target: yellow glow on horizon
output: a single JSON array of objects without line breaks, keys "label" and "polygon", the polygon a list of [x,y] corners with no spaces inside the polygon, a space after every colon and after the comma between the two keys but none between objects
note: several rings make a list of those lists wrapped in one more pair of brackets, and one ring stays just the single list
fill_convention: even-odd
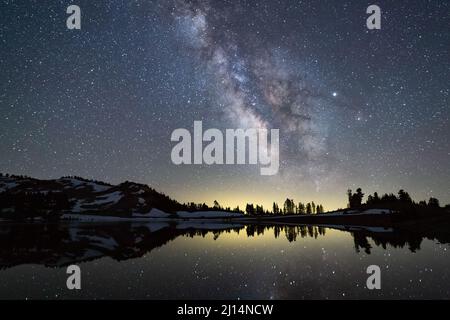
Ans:
[{"label": "yellow glow on horizon", "polygon": [[204,202],[212,207],[214,200],[217,200],[222,207],[227,207],[234,208],[238,205],[241,210],[245,210],[246,203],[251,203],[261,205],[266,209],[270,211],[272,210],[273,202],[276,202],[281,209],[286,198],[294,199],[295,204],[299,202],[306,203],[313,201],[316,204],[322,204],[327,212],[340,208],[346,208],[346,201],[345,196],[340,194],[336,196],[331,195],[326,198],[320,198],[314,193],[301,197],[293,194],[286,196],[281,196],[282,192],[275,190],[243,190],[237,189],[233,191],[223,192],[215,190],[212,188],[201,193],[189,191],[174,195],[180,202],[189,202],[202,203]]}]

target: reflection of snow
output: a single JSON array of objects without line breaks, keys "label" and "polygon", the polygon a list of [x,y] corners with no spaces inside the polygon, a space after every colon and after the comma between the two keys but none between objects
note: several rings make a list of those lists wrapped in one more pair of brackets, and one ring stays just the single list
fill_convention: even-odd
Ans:
[{"label": "reflection of snow", "polygon": [[70,214],[63,214],[61,218],[65,220],[69,220],[90,221],[106,221],[104,222],[124,221],[135,220],[131,218],[126,218],[115,216],[92,215],[84,214],[72,214],[68,213]]},{"label": "reflection of snow", "polygon": [[17,185],[18,187],[18,183],[14,182],[4,182],[0,183],[0,192],[4,192],[5,191],[16,187]]},{"label": "reflection of snow", "polygon": [[344,231],[365,231],[377,233],[387,233],[394,232],[394,229],[389,227],[383,227],[363,226],[352,226],[341,225],[327,224],[318,224],[315,226],[330,228],[336,229]]},{"label": "reflection of snow", "polygon": [[95,243],[96,246],[104,247],[109,249],[113,249],[113,248],[118,246],[118,243],[111,237],[105,238],[107,237],[93,236],[90,235],[90,236],[85,237],[88,238],[90,243]]},{"label": "reflection of snow", "polygon": [[[82,261],[83,260],[90,260],[96,258],[100,258],[104,256],[105,255],[103,252],[91,249],[88,249],[79,257],[76,258]],[[64,258],[62,259],[60,259],[59,263],[62,264],[64,264]],[[72,259],[68,258],[67,260],[68,262],[72,262]]]},{"label": "reflection of snow", "polygon": [[[242,213],[219,211],[204,211],[194,212],[180,211],[175,214],[171,214],[155,208],[152,208],[148,213],[133,213],[131,217],[125,217],[85,214],[79,214],[77,213],[87,209],[80,208],[84,205],[100,204],[99,202],[93,203],[80,203],[79,200],[72,210],[73,213],[67,213],[62,216],[63,219],[90,221],[150,221],[154,219],[159,221],[164,220],[193,219],[198,221],[204,219],[214,219],[215,221],[230,218],[245,217]],[[112,199],[109,196],[108,199]]]},{"label": "reflection of snow", "polygon": [[239,228],[244,226],[241,224],[218,223],[210,222],[185,221],[178,223],[176,226],[177,229],[198,229],[215,230],[228,229],[237,227]]},{"label": "reflection of snow", "polygon": [[242,217],[245,216],[241,213],[235,212],[215,211],[201,211],[195,212],[179,211],[178,210],[177,215],[182,218],[219,218],[238,217]]},{"label": "reflection of snow", "polygon": [[139,225],[142,225],[146,227],[151,232],[155,232],[162,229],[169,227],[169,225],[168,223],[152,222],[151,223],[141,224]]}]

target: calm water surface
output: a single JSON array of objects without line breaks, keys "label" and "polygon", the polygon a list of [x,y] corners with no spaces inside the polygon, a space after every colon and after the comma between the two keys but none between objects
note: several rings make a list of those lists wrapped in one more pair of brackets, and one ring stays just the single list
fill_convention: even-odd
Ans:
[{"label": "calm water surface", "polygon": [[[342,230],[312,226],[268,226],[225,224],[111,223],[88,223],[73,222],[54,224],[0,223],[0,299],[187,299],[307,299],[450,298],[450,249],[446,235],[434,239],[415,234],[407,234],[393,230],[370,230],[358,229]],[[79,264],[82,272],[82,290],[70,292],[66,287],[66,265]],[[368,290],[365,285],[367,277],[366,268],[374,263],[382,269],[381,290]]]}]

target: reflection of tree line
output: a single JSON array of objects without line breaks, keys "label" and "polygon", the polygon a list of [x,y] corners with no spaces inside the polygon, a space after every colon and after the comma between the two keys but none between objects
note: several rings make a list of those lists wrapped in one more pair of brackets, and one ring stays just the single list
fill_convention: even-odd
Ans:
[{"label": "reflection of tree line", "polygon": [[248,224],[249,225],[218,230],[212,230],[202,229],[198,230],[194,229],[190,229],[186,231],[185,236],[193,237],[200,236],[205,237],[209,234],[213,234],[213,240],[218,240],[219,236],[225,233],[235,233],[239,234],[241,230],[245,229],[247,237],[262,236],[266,232],[273,231],[274,237],[279,238],[283,234],[289,242],[296,241],[298,237],[304,238],[309,237],[317,239],[319,235],[324,236],[326,232],[326,228],[320,226],[304,225],[293,226],[279,225]]},{"label": "reflection of tree line", "polygon": [[356,252],[360,252],[362,248],[367,255],[371,253],[372,246],[369,241],[369,238],[373,240],[374,244],[378,247],[382,247],[383,249],[387,249],[387,245],[396,248],[403,248],[407,246],[411,252],[415,252],[420,249],[420,247],[423,237],[419,235],[407,234],[396,233],[396,232],[391,233],[369,234],[366,232],[356,231],[358,232],[352,232]]},{"label": "reflection of tree line", "polygon": [[296,241],[298,237],[304,238],[309,237],[317,239],[318,235],[324,236],[326,231],[324,227],[319,226],[303,225],[294,226],[278,225],[263,225],[253,224],[246,227],[247,236],[252,237],[256,235],[262,235],[266,231],[273,229],[274,237],[277,238],[283,233],[289,242]]},{"label": "reflection of tree line", "polygon": [[[371,240],[375,246],[387,249],[388,245],[394,248],[403,248],[407,247],[411,252],[415,252],[420,249],[421,243],[424,238],[437,241],[441,243],[450,243],[450,233],[431,233],[423,234],[415,232],[409,232],[397,230],[390,232],[372,232],[364,229],[356,231],[347,231],[353,236],[355,250],[358,254],[363,249],[365,253],[370,254],[373,247]],[[237,227],[219,230],[197,230],[191,229],[186,231],[185,236],[193,237],[200,236],[205,237],[210,234],[213,234],[213,239],[217,240],[219,236],[225,233],[238,233],[245,228],[245,232],[248,237],[262,236],[267,232],[273,232],[274,238],[276,239],[283,235],[290,243],[296,241],[300,238],[312,238],[316,239],[320,236],[325,236],[327,228],[322,226],[306,225],[277,225],[255,224],[250,224],[243,227]]]},{"label": "reflection of tree line", "polygon": [[388,245],[394,248],[403,248],[407,247],[411,252],[415,252],[421,249],[422,240],[427,239],[432,240],[444,244],[450,244],[450,231],[442,232],[438,231],[430,232],[425,231],[423,232],[414,232],[403,230],[397,230],[393,232],[376,233],[364,231],[357,231],[351,232],[354,239],[355,251],[359,253],[362,248],[366,254],[370,254],[371,252],[372,246],[369,241],[370,238],[376,246],[386,249]]},{"label": "reflection of tree line", "polygon": [[[234,225],[217,230],[206,225],[202,229],[194,228],[178,229],[175,224],[160,224],[158,228],[151,224],[119,223],[88,224],[78,223],[65,224],[57,223],[41,224],[0,224],[0,268],[6,268],[23,264],[39,264],[49,266],[61,266],[88,261],[104,257],[110,257],[118,261],[141,257],[154,249],[165,245],[180,236],[192,237],[213,235],[213,240],[217,240],[222,234],[243,232],[248,237],[254,237],[263,235],[267,232],[273,234],[274,238],[284,237],[290,242],[309,237],[315,239],[326,234],[326,228],[321,226],[305,225],[266,225],[262,224]],[[391,232],[371,232],[363,230],[349,231],[353,237],[356,252],[364,251],[369,255],[373,245],[386,249],[388,245],[395,248],[407,248],[413,252],[420,249],[421,243],[424,238],[435,240],[441,243],[450,243],[450,232],[422,233],[398,230]]]}]

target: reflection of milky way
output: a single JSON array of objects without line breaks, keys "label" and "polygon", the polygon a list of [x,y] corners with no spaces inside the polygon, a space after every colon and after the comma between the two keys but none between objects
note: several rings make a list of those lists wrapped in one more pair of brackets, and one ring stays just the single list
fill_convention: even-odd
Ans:
[{"label": "reflection of milky way", "polygon": [[284,165],[294,163],[298,166],[300,161],[307,161],[310,170],[315,168],[314,164],[324,157],[327,150],[327,124],[319,117],[324,109],[330,110],[336,106],[322,93],[320,88],[307,78],[308,73],[301,69],[294,71],[278,48],[267,47],[267,43],[261,46],[256,38],[250,42],[237,41],[235,33],[231,30],[224,30],[220,28],[234,12],[218,13],[205,2],[193,4],[184,2],[177,2],[175,21],[181,39],[187,48],[195,50],[203,61],[205,66],[215,77],[217,102],[223,109],[224,113],[236,126],[244,128],[277,128],[281,129],[281,159]]},{"label": "reflection of milky way", "polygon": [[[171,225],[161,222],[94,224],[89,223],[55,224],[1,224],[0,241],[0,273],[2,280],[0,287],[0,298],[19,299],[26,297],[33,299],[76,298],[81,299],[310,299],[353,299],[396,298],[446,299],[450,298],[449,281],[450,237],[448,233],[434,232],[429,227],[423,232],[412,233],[408,230],[394,229],[390,232],[373,232],[362,228],[349,232],[315,226],[249,225],[218,223],[183,222]],[[63,285],[66,281],[66,267],[72,264],[80,265],[82,272],[83,290],[68,290]],[[382,290],[366,290],[367,265],[378,264],[382,270]]]}]

